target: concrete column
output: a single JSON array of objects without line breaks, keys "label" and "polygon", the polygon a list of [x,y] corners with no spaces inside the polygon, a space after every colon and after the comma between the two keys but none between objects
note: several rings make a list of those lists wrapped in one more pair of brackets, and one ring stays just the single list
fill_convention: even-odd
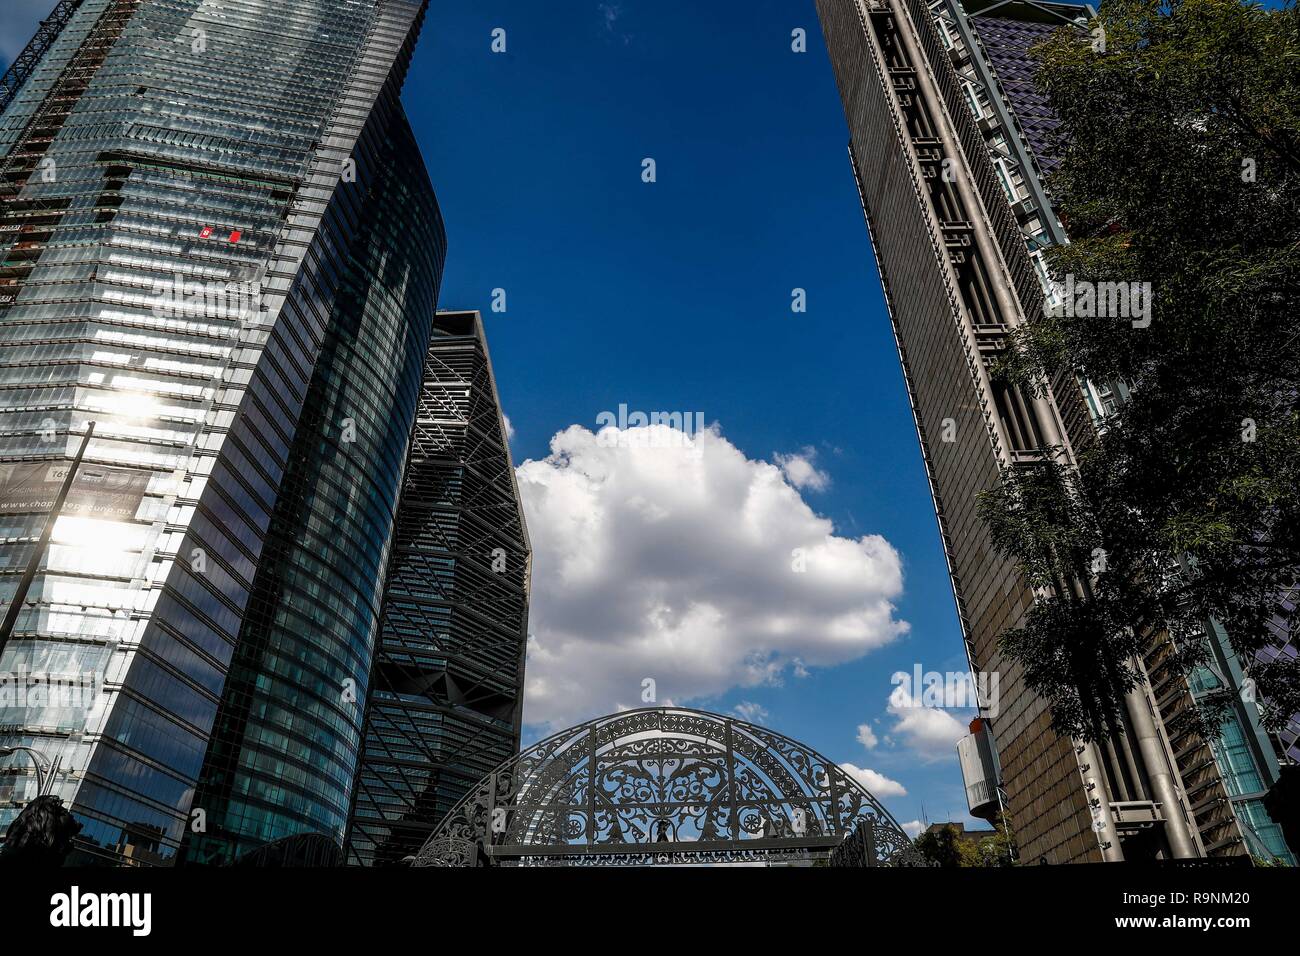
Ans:
[{"label": "concrete column", "polygon": [[1093,828],[1098,837],[1104,862],[1123,862],[1125,858],[1110,810],[1110,793],[1106,783],[1104,768],[1098,748],[1092,743],[1080,743],[1076,741],[1076,751],[1081,750],[1079,754],[1081,775],[1085,786],[1085,796],[1090,802],[1096,800],[1099,804],[1090,807],[1094,824]]},{"label": "concrete column", "polygon": [[1180,781],[1170,764],[1144,688],[1140,686],[1129,692],[1125,701],[1140,755],[1150,783],[1152,800],[1161,803],[1165,824],[1165,831],[1173,857],[1182,859],[1201,857],[1201,852],[1188,824],[1185,803],[1180,791]]}]

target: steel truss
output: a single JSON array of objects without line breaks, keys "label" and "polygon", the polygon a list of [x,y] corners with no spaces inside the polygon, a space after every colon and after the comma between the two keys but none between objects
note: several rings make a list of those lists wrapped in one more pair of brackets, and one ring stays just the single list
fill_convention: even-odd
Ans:
[{"label": "steel truss", "polygon": [[439,313],[427,359],[386,582],[382,628],[375,660],[349,851],[351,859],[377,865],[394,864],[418,851],[438,823],[482,776],[518,750],[527,613],[530,552],[481,319],[476,313]]},{"label": "steel truss", "polygon": [[41,21],[34,36],[19,54],[0,79],[0,114],[4,111],[16,96],[26,80],[36,69],[45,53],[55,42],[65,26],[84,0],[59,0],[48,17]]}]

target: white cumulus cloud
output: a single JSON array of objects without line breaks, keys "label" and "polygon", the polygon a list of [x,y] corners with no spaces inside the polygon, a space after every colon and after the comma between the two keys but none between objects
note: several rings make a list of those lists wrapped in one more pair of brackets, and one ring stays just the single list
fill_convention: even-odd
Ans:
[{"label": "white cumulus cloud", "polygon": [[713,429],[690,438],[667,425],[594,433],[576,424],[554,436],[546,459],[526,461],[516,470],[534,551],[525,706],[526,722],[556,728],[621,708],[646,706],[652,686],[655,703],[700,701],[734,688],[780,683],[786,674],[849,662],[897,638],[908,626],[894,617],[894,603],[903,588],[899,554],[881,536],[839,537],[829,519],[816,515],[776,464],[750,459]]},{"label": "white cumulus cloud", "polygon": [[908,835],[914,839],[925,829],[925,825],[919,820],[915,820],[900,824],[902,828]]},{"label": "white cumulus cloud", "polygon": [[787,479],[795,488],[816,491],[824,491],[830,484],[830,475],[815,466],[816,452],[814,448],[805,448],[802,452],[791,454],[776,454],[775,460]]},{"label": "white cumulus cloud", "polygon": [[879,739],[869,724],[862,724],[858,726],[857,739],[866,749],[870,750],[876,748],[879,743]]},{"label": "white cumulus cloud", "polygon": [[[923,706],[920,699],[912,694],[905,684],[899,683],[889,695],[887,710],[896,719],[891,731],[891,737],[899,738],[910,749],[924,760],[933,761],[955,757],[957,741],[968,733],[967,725],[953,716],[948,710]],[[901,673],[895,678],[909,676]]]},{"label": "white cumulus cloud", "polygon": [[885,798],[895,796],[905,796],[907,792],[903,785],[871,769],[858,767],[850,763],[843,763],[839,765],[843,771],[856,780],[874,796],[878,798]]},{"label": "white cumulus cloud", "polygon": [[748,701],[743,701],[735,706],[734,711],[739,718],[747,722],[757,724],[763,724],[770,715],[766,708],[754,702]]}]

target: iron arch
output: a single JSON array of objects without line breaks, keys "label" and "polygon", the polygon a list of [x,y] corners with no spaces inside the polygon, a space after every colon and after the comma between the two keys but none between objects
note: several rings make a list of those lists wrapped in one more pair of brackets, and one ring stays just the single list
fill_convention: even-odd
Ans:
[{"label": "iron arch", "polygon": [[768,729],[727,716],[683,708],[651,708],[601,717],[559,732],[504,762],[485,778],[447,815],[411,862],[416,866],[552,865],[630,865],[824,859],[850,835],[865,843],[868,865],[925,865],[908,835],[870,792],[831,761],[807,746]]}]

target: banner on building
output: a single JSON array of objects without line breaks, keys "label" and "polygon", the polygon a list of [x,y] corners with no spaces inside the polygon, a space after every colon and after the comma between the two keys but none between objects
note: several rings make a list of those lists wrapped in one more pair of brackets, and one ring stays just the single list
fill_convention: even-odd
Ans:
[{"label": "banner on building", "polygon": [[[76,475],[61,512],[65,515],[113,520],[131,520],[135,517],[147,489],[150,476],[148,472],[83,464]],[[51,511],[72,462],[23,462],[0,465],[0,514],[16,514]]]}]

